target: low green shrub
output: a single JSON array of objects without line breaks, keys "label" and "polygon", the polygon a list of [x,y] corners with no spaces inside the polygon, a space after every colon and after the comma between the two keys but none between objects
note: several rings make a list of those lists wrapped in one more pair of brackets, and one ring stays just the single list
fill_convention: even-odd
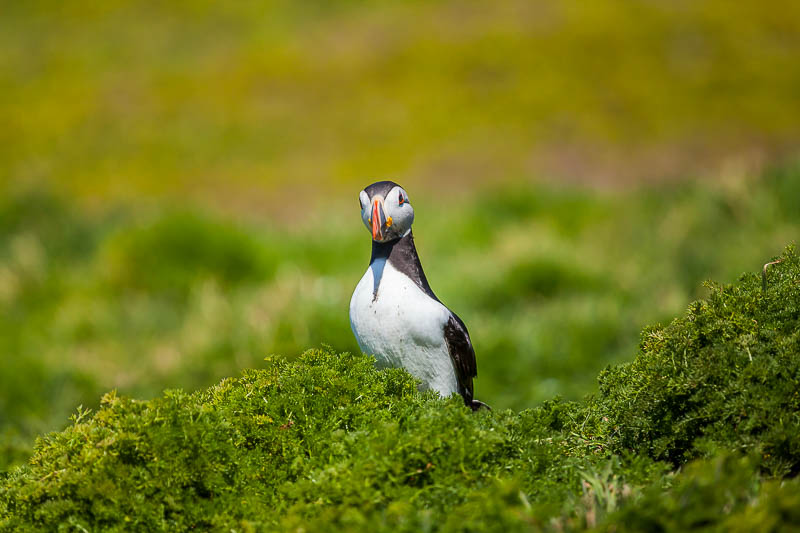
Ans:
[{"label": "low green shrub", "polygon": [[662,530],[715,529],[760,523],[778,528],[796,519],[798,447],[798,285],[800,262],[791,247],[770,271],[768,289],[763,294],[758,276],[745,276],[733,286],[709,285],[710,296],[666,327],[645,330],[640,352],[634,362],[604,371],[599,394],[582,402],[550,401],[527,411],[470,412],[456,399],[417,392],[415,381],[403,370],[376,371],[369,357],[313,349],[291,363],[281,359],[195,394],[172,390],[152,401],[138,401],[107,393],[95,415],[79,410],[68,429],[39,438],[30,464],[6,473],[0,483],[0,530],[235,530],[504,531],[527,530]]},{"label": "low green shrub", "polygon": [[668,460],[675,466],[718,449],[757,454],[763,456],[763,466],[774,475],[796,475],[800,470],[800,284],[800,266],[794,249],[790,247],[777,264],[769,268],[767,290],[763,291],[761,275],[745,274],[736,285],[723,286],[709,284],[709,298],[691,304],[686,315],[666,326],[647,329],[643,332],[640,352],[635,361],[608,369],[601,374],[597,409],[608,417],[616,448],[645,453],[657,460]]},{"label": "low green shrub", "polygon": [[[70,428],[40,439],[30,465],[12,472],[0,492],[3,526],[11,528],[46,528],[59,523],[94,529],[241,528],[245,525],[276,526],[316,519],[344,524],[398,508],[439,521],[451,507],[466,503],[470,494],[493,487],[501,479],[517,479],[528,493],[542,490],[532,485],[540,475],[551,480],[539,501],[550,504],[567,496],[587,462],[581,453],[571,454],[560,430],[578,406],[556,402],[522,414],[484,412],[474,416],[455,400],[417,394],[415,381],[400,369],[378,372],[368,357],[311,350],[294,363],[279,361],[266,370],[247,371],[241,378],[223,380],[219,385],[193,395],[171,390],[162,397],[145,403],[107,394],[98,413],[79,412]],[[384,520],[391,523],[391,511]]]}]

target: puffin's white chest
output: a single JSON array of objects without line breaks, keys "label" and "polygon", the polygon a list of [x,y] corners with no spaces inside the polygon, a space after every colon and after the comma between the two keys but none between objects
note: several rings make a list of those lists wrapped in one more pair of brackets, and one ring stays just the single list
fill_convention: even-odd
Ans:
[{"label": "puffin's white chest", "polygon": [[350,305],[351,327],[362,351],[375,356],[380,367],[403,367],[420,380],[425,388],[430,388],[446,396],[458,391],[457,381],[444,336],[444,328],[451,314],[446,307],[422,291],[409,277],[395,269],[388,261],[376,260],[367,270],[353,293]]}]

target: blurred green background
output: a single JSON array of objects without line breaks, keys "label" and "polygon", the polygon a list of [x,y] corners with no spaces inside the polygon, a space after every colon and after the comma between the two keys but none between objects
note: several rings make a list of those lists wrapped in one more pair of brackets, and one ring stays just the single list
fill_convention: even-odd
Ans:
[{"label": "blurred green background", "polygon": [[150,397],[167,388],[200,388],[275,356],[293,357],[307,348],[327,344],[338,350],[357,350],[346,315],[351,292],[367,265],[371,245],[356,208],[358,190],[378,179],[394,179],[407,187],[416,210],[415,234],[427,275],[438,295],[468,324],[478,355],[477,396],[495,407],[521,409],[556,395],[574,399],[594,390],[596,373],[608,364],[633,358],[642,326],[670,319],[703,293],[702,280],[733,281],[741,271],[754,271],[798,236],[800,188],[800,3],[708,0],[581,2],[477,1],[423,2],[110,2],[33,1],[5,4],[0,15],[0,392],[0,470],[24,460],[36,434],[62,427],[78,405],[95,406],[101,393],[115,387],[121,394]]}]

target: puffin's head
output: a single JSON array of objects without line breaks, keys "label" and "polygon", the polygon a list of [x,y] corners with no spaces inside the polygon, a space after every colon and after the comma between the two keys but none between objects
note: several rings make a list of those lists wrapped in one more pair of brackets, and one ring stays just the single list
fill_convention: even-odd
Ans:
[{"label": "puffin's head", "polygon": [[377,242],[387,242],[404,236],[411,228],[414,218],[414,211],[409,201],[407,193],[400,185],[390,181],[380,181],[370,185],[360,192],[359,199],[362,219],[367,228],[371,231],[373,240]]}]

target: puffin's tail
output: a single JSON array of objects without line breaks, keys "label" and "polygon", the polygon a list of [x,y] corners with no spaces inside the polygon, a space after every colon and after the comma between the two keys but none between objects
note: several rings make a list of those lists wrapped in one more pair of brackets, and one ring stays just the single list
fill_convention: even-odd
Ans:
[{"label": "puffin's tail", "polygon": [[474,411],[472,412],[477,411],[481,409],[486,409],[490,411],[492,410],[490,406],[478,400],[476,400],[472,399],[467,405]]}]

